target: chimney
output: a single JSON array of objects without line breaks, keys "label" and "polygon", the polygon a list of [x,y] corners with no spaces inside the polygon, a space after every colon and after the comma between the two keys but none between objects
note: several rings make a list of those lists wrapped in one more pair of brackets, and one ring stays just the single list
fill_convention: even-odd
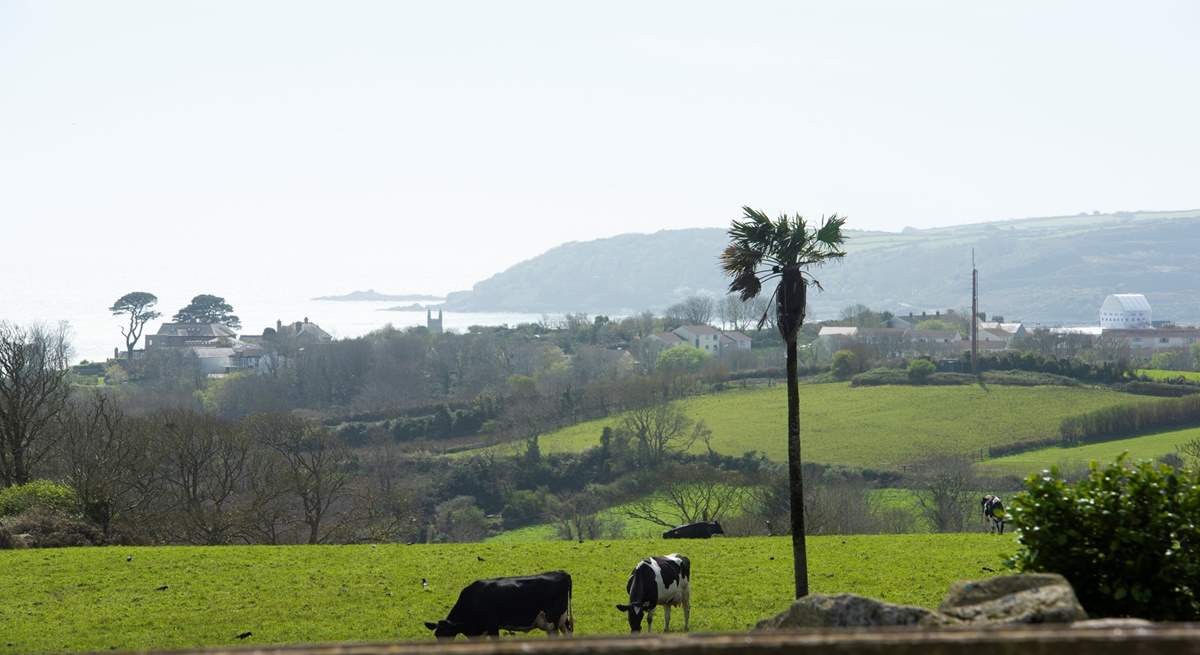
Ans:
[{"label": "chimney", "polygon": [[309,320],[307,316],[306,315],[303,319],[303,323],[306,324],[310,323],[309,322]]},{"label": "chimney", "polygon": [[276,326],[276,331],[277,333],[282,331],[282,324],[280,319],[277,319]]},{"label": "chimney", "polygon": [[114,348],[114,359],[119,359],[119,348],[115,347]]}]

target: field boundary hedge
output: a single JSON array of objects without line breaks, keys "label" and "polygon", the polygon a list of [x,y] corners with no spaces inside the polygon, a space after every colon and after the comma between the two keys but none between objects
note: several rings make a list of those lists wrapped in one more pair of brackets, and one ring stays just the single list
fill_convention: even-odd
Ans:
[{"label": "field boundary hedge", "polygon": [[1138,436],[1151,431],[1200,426],[1200,395],[1193,394],[1180,397],[1117,405],[1065,418],[1061,421],[1058,436],[1021,441],[987,448],[987,457],[992,458],[1010,455],[1057,446],[1066,447],[1118,440]]}]

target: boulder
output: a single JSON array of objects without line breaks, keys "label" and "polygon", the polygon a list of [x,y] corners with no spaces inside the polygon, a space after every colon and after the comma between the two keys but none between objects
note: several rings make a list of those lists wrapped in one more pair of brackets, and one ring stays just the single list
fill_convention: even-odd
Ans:
[{"label": "boulder", "polygon": [[892,626],[933,626],[955,624],[959,621],[924,608],[890,604],[874,599],[852,594],[826,595],[817,594],[804,597],[793,602],[787,610],[776,616],[757,623],[756,630],[779,630],[805,628]]},{"label": "boulder", "polygon": [[1068,623],[1086,620],[1087,616],[1069,583],[1061,575],[1044,573],[1001,576],[978,581],[955,582],[939,609],[940,613],[967,623],[1006,624],[1029,623]]}]

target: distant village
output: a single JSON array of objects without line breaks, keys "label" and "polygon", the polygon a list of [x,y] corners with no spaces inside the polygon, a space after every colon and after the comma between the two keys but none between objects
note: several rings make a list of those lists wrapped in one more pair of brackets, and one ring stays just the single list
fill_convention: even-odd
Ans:
[{"label": "distant village", "polygon": [[[1103,338],[1128,347],[1133,356],[1147,356],[1160,351],[1185,349],[1200,340],[1200,327],[1180,327],[1170,321],[1153,319],[1151,306],[1143,294],[1113,294],[1106,297],[1099,309],[1098,325],[1078,327],[1048,327],[1028,326],[1020,321],[1006,321],[1004,317],[981,314],[975,318],[976,347],[981,351],[1005,350],[1012,347],[1015,340],[1027,336],[1036,329],[1059,335],[1080,335],[1094,339]],[[880,356],[889,357],[956,355],[969,348],[971,335],[954,330],[918,329],[922,323],[952,316],[952,312],[925,313],[887,318],[882,327],[850,327],[822,325],[814,346],[828,354],[856,344],[872,346]]]},{"label": "distant village", "polygon": [[[239,372],[266,373],[277,369],[306,347],[330,342],[334,337],[308,318],[288,323],[279,321],[255,334],[241,334],[221,323],[166,322],[145,338],[145,350],[133,351],[134,359],[162,351],[195,355],[201,373],[212,379]],[[1038,329],[1057,335],[1072,334],[1091,339],[1105,338],[1128,347],[1131,355],[1145,357],[1160,351],[1188,349],[1200,340],[1200,328],[1175,326],[1171,321],[1154,320],[1150,304],[1143,294],[1114,294],[1107,297],[1099,309],[1097,326],[1044,328],[981,313],[976,319],[975,336],[977,349],[983,352],[1011,349],[1015,341]],[[816,337],[806,348],[813,359],[823,359],[844,348],[869,347],[876,357],[954,357],[969,349],[972,335],[968,329],[921,329],[922,324],[951,322],[962,317],[950,311],[888,316],[878,328],[821,324]],[[689,345],[719,359],[752,350],[753,338],[740,330],[723,330],[712,325],[691,324],[653,333],[641,340],[644,351],[653,354],[678,345]],[[427,311],[426,328],[437,335],[443,331],[443,313]],[[115,361],[128,357],[118,348],[113,351]]]}]

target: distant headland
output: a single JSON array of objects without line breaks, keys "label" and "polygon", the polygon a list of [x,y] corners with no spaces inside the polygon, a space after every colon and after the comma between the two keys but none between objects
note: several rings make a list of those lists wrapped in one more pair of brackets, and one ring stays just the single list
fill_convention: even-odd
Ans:
[{"label": "distant headland", "polygon": [[358,290],[342,295],[314,297],[313,300],[320,301],[437,301],[445,300],[443,296],[423,294],[388,294],[380,293],[371,288],[365,291]]}]

